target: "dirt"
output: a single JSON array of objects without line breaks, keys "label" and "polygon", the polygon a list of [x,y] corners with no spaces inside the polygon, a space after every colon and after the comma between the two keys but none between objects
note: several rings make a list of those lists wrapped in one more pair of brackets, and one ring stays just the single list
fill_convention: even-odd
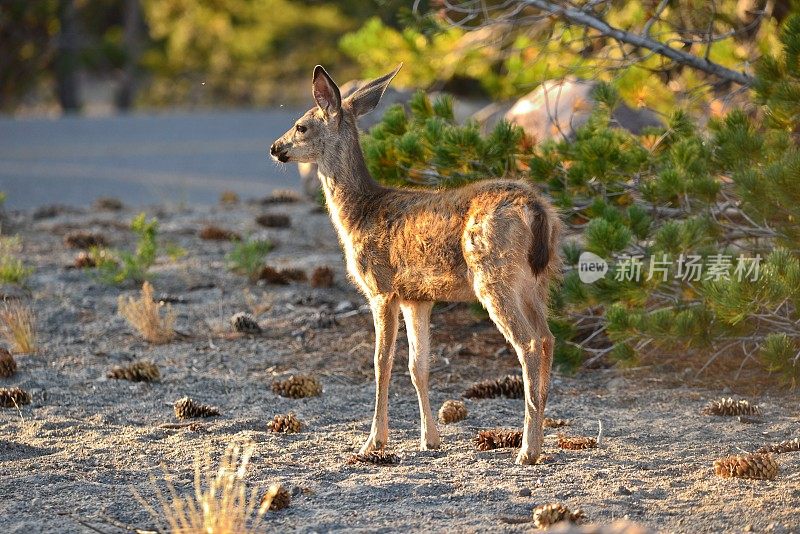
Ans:
[{"label": "dirt", "polygon": [[[153,519],[131,493],[134,487],[151,503],[166,469],[178,491],[191,491],[195,458],[209,451],[216,458],[230,442],[253,441],[257,446],[247,481],[254,487],[280,481],[296,494],[287,509],[267,514],[266,528],[281,531],[407,531],[512,532],[534,530],[530,513],[535,505],[555,501],[582,508],[592,522],[603,524],[624,518],[663,532],[800,532],[800,452],[776,455],[781,474],[771,482],[715,477],[712,464],[717,457],[753,451],[764,444],[796,437],[800,432],[800,404],[796,393],[775,388],[751,399],[762,407],[763,416],[741,420],[700,414],[707,401],[738,393],[681,381],[680,373],[667,376],[655,368],[638,374],[609,368],[586,370],[570,377],[555,372],[547,414],[572,423],[559,431],[576,436],[596,436],[602,422],[602,439],[599,448],[567,452],[556,447],[556,430],[546,429],[546,463],[530,467],[515,466],[513,449],[478,452],[471,441],[479,429],[521,427],[523,403],[517,399],[466,400],[469,416],[459,423],[442,426],[442,450],[418,452],[419,423],[416,398],[406,367],[408,349],[401,332],[390,395],[390,448],[402,458],[396,467],[346,463],[368,434],[373,405],[371,320],[362,299],[346,280],[339,244],[324,212],[310,203],[247,204],[225,207],[159,206],[144,209],[161,222],[160,240],[188,251],[181,259],[161,257],[151,273],[156,294],[173,302],[180,337],[167,345],[149,345],[117,313],[117,296],[139,294],[136,285],[111,286],[101,282],[91,270],[70,269],[76,250],[65,247],[63,235],[75,229],[99,231],[117,248],[133,249],[135,238],[125,227],[137,211],[54,210],[10,214],[10,228],[24,240],[26,261],[36,270],[23,289],[0,285],[0,293],[32,301],[37,316],[39,352],[17,356],[18,374],[0,381],[0,387],[20,386],[33,394],[33,403],[20,409],[0,409],[0,532],[122,532],[155,527]],[[433,315],[431,398],[436,409],[447,399],[457,399],[475,381],[518,372],[516,359],[492,325],[464,305],[438,305]],[[316,289],[301,281],[284,286],[254,284],[228,269],[225,256],[235,244],[200,240],[199,229],[207,223],[276,243],[267,264],[308,270],[325,264],[335,269],[334,287]],[[176,421],[171,404],[185,395],[220,408],[222,416],[201,420],[199,430],[161,427]],[[293,373],[313,374],[325,387],[320,397],[292,400],[273,395],[270,383]],[[105,378],[110,368],[142,358],[157,363],[163,377],[156,383],[136,383]],[[228,318],[240,310],[254,313],[264,330],[262,335],[231,334]],[[299,434],[274,434],[266,426],[275,414],[293,412],[307,425]],[[290,228],[260,228],[255,218],[265,213],[289,214]]]}]

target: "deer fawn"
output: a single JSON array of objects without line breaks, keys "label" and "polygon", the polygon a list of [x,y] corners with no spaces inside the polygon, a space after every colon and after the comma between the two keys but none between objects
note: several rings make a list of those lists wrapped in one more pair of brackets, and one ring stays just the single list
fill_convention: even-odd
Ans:
[{"label": "deer fawn", "polygon": [[515,461],[520,464],[534,464],[541,453],[543,414],[548,394],[554,339],[547,325],[548,281],[561,270],[557,251],[561,222],[552,207],[528,183],[510,180],[484,180],[457,189],[440,191],[390,188],[378,184],[369,174],[358,140],[356,118],[373,110],[399,69],[366,84],[343,101],[338,86],[320,65],[313,70],[313,96],[317,105],[303,115],[294,126],[271,146],[270,154],[279,162],[316,162],[329,212],[345,251],[348,274],[370,302],[376,335],[374,362],[376,381],[376,402],[371,431],[361,453],[385,447],[388,437],[388,391],[401,310],[405,321],[410,350],[409,369],[418,397],[421,420],[421,450],[439,448],[440,438],[428,399],[429,321],[434,301],[472,301],[476,296],[509,343],[514,347],[522,366],[525,389],[525,417],[522,447]]}]

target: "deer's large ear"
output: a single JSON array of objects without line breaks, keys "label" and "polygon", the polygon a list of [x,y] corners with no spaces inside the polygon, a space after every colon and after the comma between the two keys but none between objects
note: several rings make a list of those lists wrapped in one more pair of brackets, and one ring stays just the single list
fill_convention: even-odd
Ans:
[{"label": "deer's large ear", "polygon": [[379,78],[372,80],[361,87],[346,99],[344,104],[350,107],[350,108],[357,117],[370,112],[375,109],[389,84],[403,66],[402,62],[395,70]]},{"label": "deer's large ear", "polygon": [[312,87],[313,96],[317,104],[329,117],[338,114],[341,109],[341,97],[339,88],[321,65],[317,65],[314,69]]}]

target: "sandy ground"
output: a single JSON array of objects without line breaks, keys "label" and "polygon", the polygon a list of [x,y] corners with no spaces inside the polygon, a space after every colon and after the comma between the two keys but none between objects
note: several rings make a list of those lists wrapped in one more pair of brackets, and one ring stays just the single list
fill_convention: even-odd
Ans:
[{"label": "sandy ground", "polygon": [[[699,415],[707,401],[731,392],[688,385],[655,372],[634,374],[608,369],[589,370],[572,377],[555,374],[547,415],[571,420],[568,435],[596,435],[600,420],[605,430],[601,448],[585,451],[559,451],[553,434],[546,437],[545,452],[553,455],[552,462],[532,467],[514,466],[512,449],[478,452],[470,441],[479,429],[521,426],[522,400],[498,399],[468,401],[468,419],[442,428],[443,446],[440,451],[418,452],[418,405],[407,371],[406,344],[401,333],[391,391],[391,448],[403,458],[397,467],[345,464],[367,435],[373,406],[371,321],[359,296],[346,281],[337,241],[325,214],[306,203],[270,205],[251,203],[229,208],[154,207],[146,210],[160,219],[162,240],[182,246],[190,253],[180,260],[161,259],[152,274],[157,294],[176,298],[177,328],[188,336],[160,347],[143,341],[116,312],[117,296],[138,293],[138,288],[105,286],[91,272],[67,268],[76,253],[63,245],[63,234],[76,228],[105,232],[115,247],[131,248],[134,240],[124,226],[136,212],[70,211],[37,218],[30,212],[13,214],[10,226],[24,238],[26,258],[37,268],[28,285],[38,318],[41,351],[18,357],[19,373],[0,382],[0,387],[20,386],[33,393],[33,403],[21,409],[0,409],[0,532],[125,532],[119,525],[152,529],[154,521],[132,495],[133,486],[149,501],[155,500],[150,475],[162,480],[163,463],[180,491],[191,488],[195,455],[210,450],[215,457],[232,441],[253,440],[257,445],[248,480],[255,486],[280,481],[297,493],[289,509],[270,514],[266,526],[279,531],[405,531],[514,532],[534,529],[526,520],[535,505],[554,500],[584,509],[591,521],[604,524],[623,517],[663,532],[800,532],[800,453],[778,455],[781,472],[776,481],[727,480],[713,476],[713,459],[799,435],[800,405],[796,394],[775,392],[754,398],[764,409],[763,420],[753,423]],[[431,395],[434,407],[461,394],[472,382],[517,371],[517,363],[494,328],[462,306],[441,306],[435,311]],[[338,277],[332,289],[314,289],[305,284],[274,286],[253,284],[227,270],[224,256],[234,245],[199,240],[197,230],[208,221],[276,243],[268,263],[310,269],[321,264],[333,266]],[[202,421],[204,430],[166,429],[159,425],[176,421],[171,403],[185,395],[220,407],[222,416]],[[286,400],[270,392],[271,381],[294,372],[316,374],[325,386],[320,398]],[[109,368],[138,359],[151,359],[161,368],[162,380],[151,384],[106,379]],[[231,336],[227,322],[233,312],[254,311],[266,332],[261,336]],[[265,427],[274,414],[294,411],[308,426],[296,435],[272,434]],[[290,229],[261,229],[253,220],[262,212],[289,213],[293,223]],[[0,293],[26,295],[15,288],[0,285]]]}]

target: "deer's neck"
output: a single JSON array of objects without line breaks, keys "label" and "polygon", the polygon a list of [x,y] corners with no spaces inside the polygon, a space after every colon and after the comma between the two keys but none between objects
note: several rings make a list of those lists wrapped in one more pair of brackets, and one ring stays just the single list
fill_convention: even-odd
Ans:
[{"label": "deer's neck", "polygon": [[363,229],[367,221],[371,219],[370,214],[374,212],[374,204],[382,188],[369,173],[357,139],[353,142],[346,143],[324,155],[318,162],[318,173],[330,214],[341,237],[344,238],[352,232]]}]

